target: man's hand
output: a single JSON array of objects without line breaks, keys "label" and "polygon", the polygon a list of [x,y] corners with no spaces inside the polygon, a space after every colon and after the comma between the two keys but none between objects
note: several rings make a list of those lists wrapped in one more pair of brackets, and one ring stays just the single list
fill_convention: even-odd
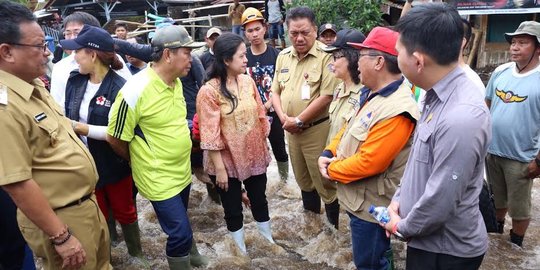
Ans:
[{"label": "man's hand", "polygon": [[283,129],[287,131],[292,134],[297,134],[302,132],[303,130],[303,129],[297,126],[296,123],[295,118],[293,117],[288,116],[283,120],[285,120],[283,124]]},{"label": "man's hand", "polygon": [[66,242],[60,245],[54,245],[55,250],[60,256],[62,260],[62,269],[78,269],[86,264],[86,253],[78,239],[72,235]]},{"label": "man's hand", "polygon": [[320,156],[318,160],[318,164],[319,170],[321,174],[324,178],[330,179],[330,177],[328,175],[327,169],[329,165],[334,159],[335,158],[330,158],[322,156]]},{"label": "man's hand", "polygon": [[225,168],[221,168],[223,169],[216,169],[216,183],[218,187],[222,189],[226,192],[228,191],[228,176]]},{"label": "man's hand", "polygon": [[399,215],[399,203],[396,201],[392,201],[388,207],[387,207],[390,220],[387,224],[379,224],[382,226],[386,229],[386,234],[389,238],[395,225],[396,224],[402,219]]},{"label": "man's hand", "polygon": [[528,177],[529,179],[533,179],[539,176],[540,174],[540,169],[537,165],[535,160],[532,160],[528,165]]}]

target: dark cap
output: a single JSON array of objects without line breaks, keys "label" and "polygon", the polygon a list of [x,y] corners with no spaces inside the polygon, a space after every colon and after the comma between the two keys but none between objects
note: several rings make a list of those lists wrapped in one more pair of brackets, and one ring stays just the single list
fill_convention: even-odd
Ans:
[{"label": "dark cap", "polygon": [[319,27],[318,34],[319,36],[324,32],[328,30],[333,31],[331,32],[337,33],[337,29],[336,25],[328,23],[324,24],[323,24]]},{"label": "dark cap", "polygon": [[346,43],[349,43],[347,42],[356,43],[360,43],[364,42],[365,38],[364,34],[354,29],[343,29],[338,32],[336,37],[336,41],[332,44],[321,49],[326,52],[331,52],[335,50],[347,48],[349,48],[353,49],[353,47]]},{"label": "dark cap", "polygon": [[75,39],[67,40],[61,40],[60,43],[63,49],[72,50],[77,50],[83,48],[88,48],[108,52],[114,52],[114,43],[113,39],[108,32],[100,28],[88,25],[84,25],[81,31]]},{"label": "dark cap", "polygon": [[368,49],[372,49],[387,53],[396,57],[398,54],[395,48],[399,36],[398,32],[392,30],[388,28],[382,27],[374,27],[368,35],[364,42],[360,43],[349,43],[349,45],[357,49],[367,48]]},{"label": "dark cap", "polygon": [[152,47],[154,51],[158,51],[165,48],[171,48],[169,49],[185,47],[186,48],[198,48],[203,46],[206,44],[203,42],[194,42],[192,38],[189,35],[187,31],[183,26],[177,25],[170,25],[156,30],[155,34],[151,42]]}]

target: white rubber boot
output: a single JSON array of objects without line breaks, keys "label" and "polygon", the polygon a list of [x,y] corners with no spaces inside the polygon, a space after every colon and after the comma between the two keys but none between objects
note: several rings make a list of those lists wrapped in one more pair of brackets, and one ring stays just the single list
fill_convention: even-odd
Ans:
[{"label": "white rubber boot", "polygon": [[240,250],[241,250],[244,255],[247,255],[247,252],[245,244],[244,235],[244,229],[242,226],[242,228],[234,232],[229,232],[232,237]]},{"label": "white rubber boot", "polygon": [[271,232],[271,228],[270,219],[269,221],[263,222],[257,222],[257,225],[260,232],[267,240],[273,244],[275,244]]}]

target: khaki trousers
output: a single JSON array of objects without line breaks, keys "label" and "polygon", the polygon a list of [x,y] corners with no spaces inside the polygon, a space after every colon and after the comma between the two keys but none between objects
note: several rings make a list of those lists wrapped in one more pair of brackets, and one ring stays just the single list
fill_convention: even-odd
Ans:
[{"label": "khaki trousers", "polygon": [[[110,262],[110,243],[107,225],[104,217],[99,208],[94,194],[92,197],[81,204],[55,211],[59,217],[69,228],[71,232],[81,243],[86,253],[87,263],[80,269],[91,270],[107,270],[112,269]],[[33,224],[26,216],[19,211],[17,216],[19,227],[29,246],[36,256],[42,258],[44,269],[61,269],[62,263],[60,256],[56,252],[47,235]]]}]

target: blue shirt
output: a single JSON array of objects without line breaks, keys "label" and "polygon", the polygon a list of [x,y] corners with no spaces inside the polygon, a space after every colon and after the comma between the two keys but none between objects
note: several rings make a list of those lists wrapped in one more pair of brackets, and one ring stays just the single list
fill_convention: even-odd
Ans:
[{"label": "blue shirt", "polygon": [[540,148],[540,73],[540,66],[524,74],[517,74],[515,64],[516,63],[512,62],[500,66],[494,71],[487,86],[486,99],[491,100],[491,107],[493,140],[489,147],[488,152],[491,154],[527,163],[534,159],[538,153]]},{"label": "blue shirt", "polygon": [[479,256],[486,252],[488,245],[488,238],[483,219],[479,210],[478,199],[482,188],[486,153],[491,136],[491,128],[489,112],[477,87],[467,76],[461,68],[457,67],[427,91],[425,105],[414,136],[413,145],[399,189],[395,193],[393,200],[399,202],[399,213],[402,219],[398,224],[398,231],[410,240],[408,246],[426,251],[468,258]]}]

